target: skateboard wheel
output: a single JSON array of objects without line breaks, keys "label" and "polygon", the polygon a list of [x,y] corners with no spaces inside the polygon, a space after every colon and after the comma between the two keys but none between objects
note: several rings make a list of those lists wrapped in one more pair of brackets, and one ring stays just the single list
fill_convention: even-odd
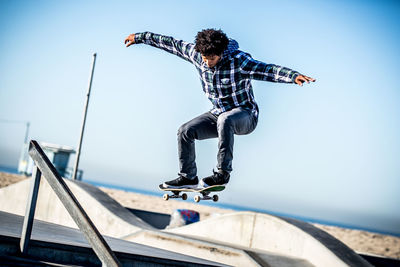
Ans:
[{"label": "skateboard wheel", "polygon": [[168,194],[164,194],[163,197],[163,198],[166,202],[169,198],[169,195]]},{"label": "skateboard wheel", "polygon": [[198,195],[194,197],[194,200],[197,204],[200,200],[200,195],[199,197]]},{"label": "skateboard wheel", "polygon": [[184,193],[182,195],[182,200],[187,200],[187,195],[188,194]]},{"label": "skateboard wheel", "polygon": [[213,195],[213,197],[212,198],[214,202],[217,202],[219,198],[218,195]]}]

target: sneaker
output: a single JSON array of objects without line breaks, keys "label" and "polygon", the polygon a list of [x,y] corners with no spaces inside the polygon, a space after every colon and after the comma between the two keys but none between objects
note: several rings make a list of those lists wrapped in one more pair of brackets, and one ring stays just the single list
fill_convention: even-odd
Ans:
[{"label": "sneaker", "polygon": [[179,175],[179,177],[173,180],[165,182],[161,185],[161,187],[166,188],[174,188],[178,189],[185,188],[190,188],[190,189],[199,187],[198,186],[198,177],[196,176],[195,178],[191,179],[189,179],[181,175]]},{"label": "sneaker", "polygon": [[206,187],[217,185],[225,185],[229,182],[230,176],[229,172],[228,172],[221,170],[217,172],[213,171],[213,175],[210,176],[202,179],[201,178],[200,185],[205,188]]}]

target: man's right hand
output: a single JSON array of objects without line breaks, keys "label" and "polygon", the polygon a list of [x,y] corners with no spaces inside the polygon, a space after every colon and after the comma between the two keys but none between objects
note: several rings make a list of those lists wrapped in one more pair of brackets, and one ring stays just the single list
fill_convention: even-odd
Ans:
[{"label": "man's right hand", "polygon": [[310,83],[310,81],[315,83],[316,79],[303,75],[298,75],[295,80],[294,82],[300,86],[303,86],[304,81],[305,82]]},{"label": "man's right hand", "polygon": [[126,47],[128,47],[132,45],[133,44],[135,44],[135,34],[131,34],[125,39],[124,43],[126,44]]}]

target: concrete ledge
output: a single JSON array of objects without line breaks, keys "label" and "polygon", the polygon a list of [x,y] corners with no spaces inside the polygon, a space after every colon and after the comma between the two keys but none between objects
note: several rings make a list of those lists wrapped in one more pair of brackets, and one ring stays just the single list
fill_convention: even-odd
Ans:
[{"label": "concrete ledge", "polygon": [[[27,255],[29,259],[72,265],[89,266],[101,266],[101,263],[88,243],[81,232],[79,230],[50,223],[35,220],[30,244]],[[225,265],[168,251],[109,237],[105,237],[106,241],[110,246],[123,266],[225,266]],[[19,251],[20,234],[24,217],[8,213],[0,212],[0,256],[22,257]]]}]

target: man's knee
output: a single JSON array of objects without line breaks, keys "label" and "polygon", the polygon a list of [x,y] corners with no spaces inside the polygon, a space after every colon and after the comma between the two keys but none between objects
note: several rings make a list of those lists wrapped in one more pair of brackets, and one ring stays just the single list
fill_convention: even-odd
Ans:
[{"label": "man's knee", "polygon": [[255,129],[257,122],[255,118],[248,112],[243,110],[242,112],[233,112],[229,113],[229,112],[221,114],[218,119],[218,130],[220,135],[223,132],[234,132],[234,134],[242,135],[251,133]]},{"label": "man's knee", "polygon": [[218,118],[217,125],[219,133],[221,131],[229,130],[227,129],[232,129],[233,125],[233,121],[231,117],[232,116],[224,115],[226,114],[221,114]]},{"label": "man's knee", "polygon": [[192,127],[187,123],[185,123],[179,128],[177,134],[179,139],[190,140],[194,140],[195,138],[195,129]]}]

